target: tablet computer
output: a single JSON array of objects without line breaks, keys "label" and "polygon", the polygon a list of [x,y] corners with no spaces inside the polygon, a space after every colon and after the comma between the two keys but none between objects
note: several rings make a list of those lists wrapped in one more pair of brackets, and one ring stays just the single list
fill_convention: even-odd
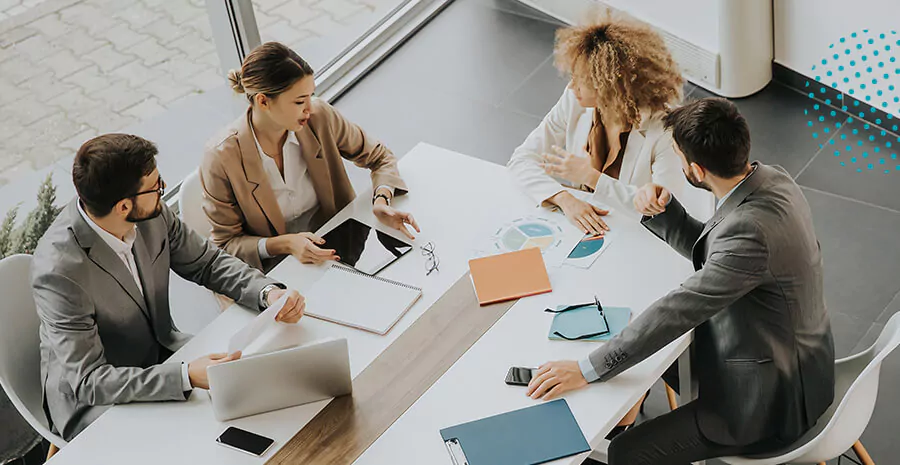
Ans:
[{"label": "tablet computer", "polygon": [[353,218],[349,218],[321,237],[326,241],[320,248],[334,249],[340,258],[340,262],[366,274],[372,275],[376,274],[413,249],[412,245],[382,232]]}]

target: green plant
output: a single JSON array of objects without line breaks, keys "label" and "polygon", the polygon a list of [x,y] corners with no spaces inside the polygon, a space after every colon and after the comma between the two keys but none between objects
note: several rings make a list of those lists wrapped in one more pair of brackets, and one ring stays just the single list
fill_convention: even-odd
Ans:
[{"label": "green plant", "polygon": [[52,181],[52,175],[48,175],[39,188],[37,196],[38,204],[36,208],[29,213],[21,226],[16,229],[15,225],[19,209],[19,205],[8,211],[0,227],[0,258],[15,254],[24,253],[29,254],[33,253],[40,239],[61,211],[63,207],[56,207],[54,203],[56,199],[56,188]]}]

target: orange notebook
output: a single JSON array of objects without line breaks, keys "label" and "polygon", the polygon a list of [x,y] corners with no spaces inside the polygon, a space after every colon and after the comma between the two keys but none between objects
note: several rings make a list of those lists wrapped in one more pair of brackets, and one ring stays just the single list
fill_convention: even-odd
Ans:
[{"label": "orange notebook", "polygon": [[470,260],[469,265],[473,282],[478,300],[482,306],[499,302],[545,293],[553,291],[540,249],[536,248],[529,248],[524,250]]}]

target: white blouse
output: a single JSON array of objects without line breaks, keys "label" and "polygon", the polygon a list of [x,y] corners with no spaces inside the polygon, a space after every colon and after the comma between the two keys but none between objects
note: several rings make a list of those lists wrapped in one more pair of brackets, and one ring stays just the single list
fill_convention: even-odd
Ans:
[{"label": "white blouse", "polygon": [[[290,130],[283,146],[284,177],[280,172],[274,159],[265,154],[251,125],[255,142],[264,168],[288,228],[289,232],[308,232],[312,218],[319,209],[319,204],[315,190],[305,162],[301,155],[301,147],[295,133]],[[258,251],[261,259],[272,258],[266,248],[266,238],[261,238],[258,244]]]}]

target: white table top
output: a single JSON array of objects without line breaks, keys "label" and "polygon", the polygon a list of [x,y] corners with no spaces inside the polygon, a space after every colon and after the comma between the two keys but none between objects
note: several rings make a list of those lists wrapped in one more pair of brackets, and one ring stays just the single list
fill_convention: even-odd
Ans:
[{"label": "white table top", "polygon": [[[537,365],[545,360],[582,357],[593,347],[588,343],[559,343],[545,339],[550,317],[541,311],[546,305],[591,297],[595,291],[608,306],[631,306],[636,312],[679,283],[690,270],[690,264],[634,222],[614,213],[608,218],[614,230],[611,244],[590,271],[567,267],[550,269],[554,293],[521,300],[361,457],[358,463],[450,463],[438,431],[444,427],[533,404],[519,388],[508,387],[502,382],[509,365]],[[298,325],[284,328],[282,336],[293,342],[307,342],[328,337],[348,338],[352,376],[357,376],[466,272],[473,247],[491,227],[533,211],[533,205],[513,185],[503,167],[421,143],[398,163],[411,194],[396,199],[395,207],[412,212],[423,230],[415,242],[418,246],[432,240],[441,261],[440,271],[426,277],[424,259],[417,249],[385,270],[379,275],[423,288],[423,296],[385,337],[306,317]],[[133,404],[114,406],[53,458],[51,463],[133,464],[184,463],[258,464],[266,461],[330,401],[325,401],[222,423],[214,420],[207,392],[197,389],[187,402]],[[595,385],[566,397],[588,439],[601,437],[688,344],[682,339],[613,381]],[[227,310],[172,357],[187,362],[206,353],[224,351],[229,338],[257,314],[235,305]],[[277,440],[275,446],[260,459],[216,445],[215,438],[230,424]],[[325,267],[307,266],[289,257],[270,274],[301,293],[324,272]],[[350,216],[397,236],[372,218],[369,195],[362,194],[321,229],[327,231]],[[405,462],[393,454],[402,449]]]}]

